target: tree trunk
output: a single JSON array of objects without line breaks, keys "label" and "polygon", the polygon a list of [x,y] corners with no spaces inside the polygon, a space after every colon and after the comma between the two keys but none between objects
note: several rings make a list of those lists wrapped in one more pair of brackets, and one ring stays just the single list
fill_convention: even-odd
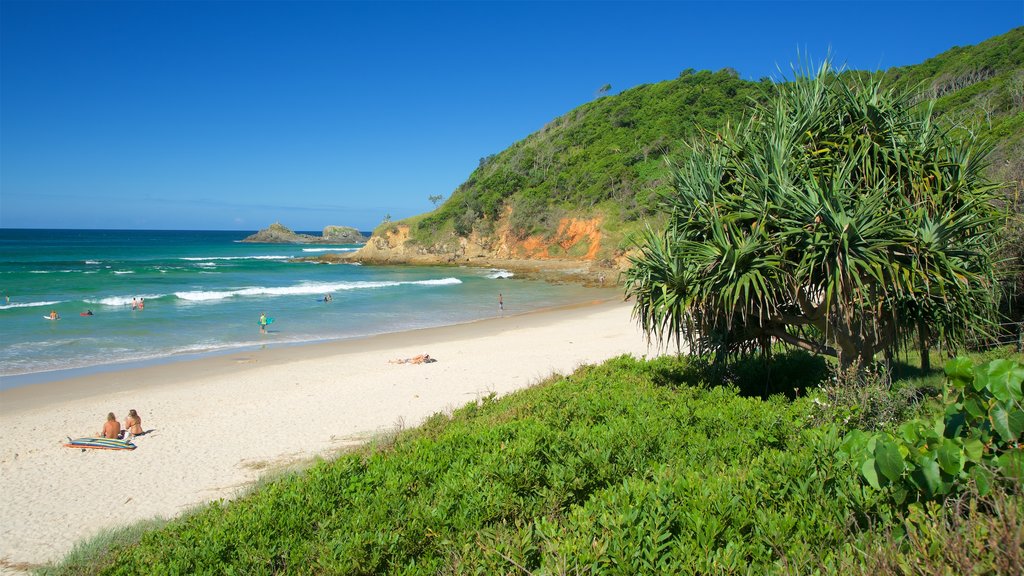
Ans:
[{"label": "tree trunk", "polygon": [[919,321],[918,326],[919,344],[921,360],[920,359],[922,372],[926,374],[931,371],[930,358],[930,335],[928,327],[924,321]]}]

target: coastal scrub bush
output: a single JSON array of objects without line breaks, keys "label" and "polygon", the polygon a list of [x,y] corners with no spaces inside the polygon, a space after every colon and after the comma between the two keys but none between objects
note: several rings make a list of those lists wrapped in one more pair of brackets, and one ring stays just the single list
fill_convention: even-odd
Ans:
[{"label": "coastal scrub bush", "polygon": [[921,399],[921,392],[917,385],[909,383],[895,385],[883,368],[875,366],[864,368],[853,368],[845,370],[836,370],[820,387],[822,400],[816,402],[816,421],[822,423],[835,423],[847,430],[876,431],[890,428],[910,417]]},{"label": "coastal scrub bush", "polygon": [[947,362],[945,370],[949,384],[944,395],[945,413],[932,420],[910,420],[900,425],[895,434],[883,431],[874,433],[853,430],[844,439],[842,453],[875,490],[890,487],[897,503],[912,502],[941,498],[963,490],[972,482],[981,496],[987,495],[993,482],[1000,477],[1019,485],[1024,476],[1024,416],[1022,386],[1024,379],[1024,365],[1008,359],[998,359],[976,367],[965,357]]},{"label": "coastal scrub bush", "polygon": [[[79,573],[128,574],[519,574],[523,573],[694,574],[862,573],[887,559],[872,560],[877,543],[890,536],[897,544],[892,562],[917,562],[920,555],[890,494],[863,483],[839,454],[843,436],[839,426],[810,427],[814,406],[808,398],[744,397],[734,385],[708,379],[706,366],[687,358],[664,357],[644,362],[625,357],[552,378],[535,387],[499,399],[490,396],[447,414],[434,415],[420,428],[400,431],[390,443],[366,448],[280,478],[233,502],[218,502],[107,553],[114,560]],[[915,520],[930,549],[953,536],[937,528],[940,517]],[[974,530],[996,525],[982,508]],[[983,555],[980,562],[998,562]]]},{"label": "coastal scrub bush", "polygon": [[994,327],[996,274],[992,256],[1004,218],[994,206],[999,187],[985,176],[987,144],[966,135],[955,137],[932,122],[930,107],[914,105],[909,94],[884,89],[880,81],[845,79],[826,64],[779,87],[774,96],[742,123],[711,134],[673,171],[674,190],[662,198],[669,221],[663,230],[650,229],[638,241],[626,275],[626,293],[634,298],[634,315],[650,338],[666,343],[686,339],[692,350],[727,356],[750,354],[776,342],[836,358],[842,368],[869,365],[879,353],[893,354],[912,341],[925,356],[940,338],[945,349],[956,349]]}]

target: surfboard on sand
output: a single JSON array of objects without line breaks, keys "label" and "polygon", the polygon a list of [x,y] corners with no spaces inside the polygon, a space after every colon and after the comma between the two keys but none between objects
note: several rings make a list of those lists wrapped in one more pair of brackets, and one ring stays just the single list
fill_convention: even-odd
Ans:
[{"label": "surfboard on sand", "polygon": [[91,449],[124,450],[133,450],[137,447],[131,442],[126,440],[88,437],[73,439],[69,437],[67,442],[62,446],[72,448]]}]

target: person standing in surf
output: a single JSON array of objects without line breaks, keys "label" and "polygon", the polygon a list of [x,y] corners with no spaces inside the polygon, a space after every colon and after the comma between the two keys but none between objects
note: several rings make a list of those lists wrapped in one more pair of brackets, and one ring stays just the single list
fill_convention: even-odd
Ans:
[{"label": "person standing in surf", "polygon": [[265,312],[261,312],[259,319],[260,332],[264,334],[266,333],[267,321],[267,316]]}]

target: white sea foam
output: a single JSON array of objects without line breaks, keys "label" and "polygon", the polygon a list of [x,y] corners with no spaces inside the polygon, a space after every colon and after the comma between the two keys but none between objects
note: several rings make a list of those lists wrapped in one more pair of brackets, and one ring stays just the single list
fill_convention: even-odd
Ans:
[{"label": "white sea foam", "polygon": [[88,265],[97,265],[102,263],[100,261],[92,260],[86,260],[84,263]]},{"label": "white sea foam", "polygon": [[133,274],[136,272],[132,271],[128,271],[116,270],[112,272],[116,275]]},{"label": "white sea foam", "polygon": [[184,292],[177,292],[173,295],[182,300],[189,301],[203,301],[218,300],[234,296],[233,291],[186,291]]},{"label": "white sea foam", "polygon": [[310,282],[292,286],[272,287],[252,287],[233,290],[213,291],[188,291],[176,292],[175,296],[182,300],[196,302],[220,300],[233,297],[278,296],[309,295],[321,295],[326,293],[353,290],[383,288],[407,285],[436,286],[460,284],[463,282],[456,278],[444,278],[415,281],[375,281],[337,282],[333,283],[321,282]]},{"label": "white sea foam", "polygon": [[0,309],[8,309],[21,308],[36,307],[51,306],[63,303],[65,301],[38,301],[40,302],[12,303],[4,305],[0,305]]},{"label": "white sea foam", "polygon": [[514,277],[514,273],[507,270],[501,269],[493,269],[485,276],[490,279],[505,279]]},{"label": "white sea foam", "polygon": [[282,255],[258,255],[254,256],[222,256],[200,257],[181,257],[180,260],[191,261],[201,261],[224,260],[288,260],[293,258],[292,256]]},{"label": "white sea foam", "polygon": [[302,251],[305,252],[352,252],[358,250],[358,248],[303,248]]},{"label": "white sea foam", "polygon": [[109,306],[123,306],[130,305],[132,301],[138,299],[155,300],[164,296],[161,294],[143,294],[145,295],[129,296],[112,296],[99,299],[87,299],[83,301],[88,303]]}]

